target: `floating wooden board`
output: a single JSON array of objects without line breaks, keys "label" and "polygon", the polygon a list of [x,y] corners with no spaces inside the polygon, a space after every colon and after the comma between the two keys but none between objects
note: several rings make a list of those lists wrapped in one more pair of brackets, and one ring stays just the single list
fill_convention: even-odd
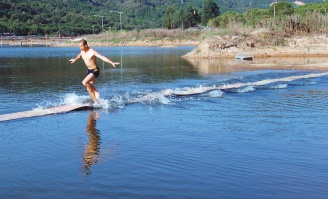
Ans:
[{"label": "floating wooden board", "polygon": [[[293,76],[282,78],[268,79],[255,82],[241,83],[237,83],[224,85],[218,86],[202,87],[188,90],[184,91],[177,91],[171,90],[171,95],[181,96],[188,95],[192,95],[199,94],[214,90],[221,90],[237,88],[248,86],[261,86],[266,85],[271,83],[282,82],[288,82],[300,79],[305,79],[319,77],[328,75],[328,72],[324,73],[315,73],[306,75],[294,76]],[[167,90],[165,93],[169,93]]]},{"label": "floating wooden board", "polygon": [[281,82],[288,82],[300,79],[305,79],[319,77],[328,75],[328,72],[324,73],[315,73],[306,75],[294,76],[286,77],[284,78],[268,79],[255,82],[242,83],[226,84],[226,85],[202,87],[192,88],[185,90],[179,90],[167,89],[156,92],[150,93],[142,97],[135,100],[135,102],[150,100],[154,98],[156,98],[156,96],[182,96],[195,95],[207,92],[214,90],[224,90],[228,89],[239,88],[247,86],[261,86],[272,83]]},{"label": "floating wooden board", "polygon": [[41,116],[45,116],[46,115],[63,113],[68,112],[92,108],[91,106],[87,105],[64,105],[62,106],[55,107],[44,109],[37,109],[26,111],[19,112],[1,115],[0,116],[0,122],[10,120],[25,118]]}]

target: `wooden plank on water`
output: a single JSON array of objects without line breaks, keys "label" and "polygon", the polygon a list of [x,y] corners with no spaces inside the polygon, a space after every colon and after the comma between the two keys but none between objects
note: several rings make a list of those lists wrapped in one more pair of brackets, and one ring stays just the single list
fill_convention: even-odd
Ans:
[{"label": "wooden plank on water", "polygon": [[318,77],[323,76],[327,76],[328,72],[324,73],[314,73],[306,75],[294,76],[293,76],[282,78],[268,79],[255,82],[229,84],[218,86],[203,87],[193,88],[186,90],[177,91],[175,90],[170,90],[170,92],[165,92],[164,96],[165,95],[168,95],[183,96],[199,94],[214,90],[219,90],[232,89],[239,88],[247,86],[261,86],[272,83],[281,82],[288,82],[300,79],[305,79]]},{"label": "wooden plank on water", "polygon": [[208,92],[214,90],[222,90],[239,88],[247,86],[260,86],[272,83],[279,82],[286,82],[293,81],[299,79],[305,79],[319,77],[328,75],[328,72],[324,73],[314,73],[305,75],[293,76],[285,77],[283,78],[267,79],[254,82],[240,83],[226,84],[218,86],[209,86],[207,87],[205,86],[193,88],[189,88],[185,90],[179,90],[167,89],[156,92],[153,92],[146,95],[142,97],[138,98],[133,101],[135,103],[155,99],[161,96],[186,96],[195,95]]},{"label": "wooden plank on water", "polygon": [[0,115],[0,122],[5,121],[17,119],[28,118],[32,117],[43,116],[53,114],[57,114],[74,111],[86,109],[90,109],[92,107],[88,105],[64,105],[62,106],[55,107],[44,109],[37,109],[26,111],[19,112],[6,114]]}]

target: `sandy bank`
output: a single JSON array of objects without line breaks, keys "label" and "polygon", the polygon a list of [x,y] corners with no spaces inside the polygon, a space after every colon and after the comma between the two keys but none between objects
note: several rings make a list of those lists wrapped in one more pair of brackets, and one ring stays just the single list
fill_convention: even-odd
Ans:
[{"label": "sandy bank", "polygon": [[[186,46],[197,46],[199,43],[199,41],[187,40],[154,40],[156,41],[148,40],[138,40],[134,41],[118,42],[101,42],[95,41],[91,39],[86,38],[86,41],[87,39],[89,45],[94,47],[95,46],[156,46],[167,47]],[[75,46],[77,46],[78,41],[72,41],[74,40],[62,43],[58,43],[54,46],[58,47]]]},{"label": "sandy bank", "polygon": [[[255,40],[250,40],[242,36],[215,36],[207,38],[200,43],[193,51],[183,56],[185,58],[194,63],[199,63],[203,62],[195,60],[204,60],[208,59],[221,60],[230,60],[231,64],[239,68],[252,69],[256,68],[263,69],[291,69],[314,70],[328,70],[328,44],[328,35],[324,34],[325,35],[302,36],[298,36],[291,38],[283,38],[283,45],[279,46],[262,46]],[[254,57],[254,61],[248,62],[250,61],[236,62],[233,58],[239,54],[248,54]],[[296,61],[286,61],[290,57],[295,58],[307,58],[307,61],[300,63]],[[275,61],[268,62],[263,60],[262,58],[276,58]],[[319,62],[313,60],[320,60]]]},{"label": "sandy bank", "polygon": [[271,46],[261,46],[261,44],[254,40],[249,40],[242,36],[215,36],[207,38],[200,43],[196,49],[189,53],[184,56],[186,58],[221,58],[234,57],[238,54],[242,54],[246,53],[251,55],[255,58],[264,57],[288,57],[293,56],[293,57],[316,56],[328,56],[328,35],[324,35],[304,36],[298,36],[291,38],[282,38],[283,45]]}]

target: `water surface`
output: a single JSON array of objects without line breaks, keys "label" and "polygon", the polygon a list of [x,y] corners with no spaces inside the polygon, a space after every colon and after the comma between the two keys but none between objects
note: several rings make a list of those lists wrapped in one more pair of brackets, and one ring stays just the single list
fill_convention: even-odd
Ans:
[{"label": "water surface", "polygon": [[[14,120],[0,123],[0,144],[2,154],[0,176],[0,190],[1,198],[175,198],[325,198],[328,190],[327,128],[328,108],[328,80],[326,76],[315,78],[276,83],[259,87],[248,87],[226,90],[218,90],[196,95],[181,97],[155,95],[147,100],[135,103],[135,99],[165,89],[188,89],[241,82],[253,82],[262,80],[314,73],[319,71],[279,70],[270,70],[236,71],[234,64],[196,65],[179,57],[189,51],[194,47],[163,48],[159,47],[95,47],[100,53],[122,64],[116,69],[98,60],[101,72],[96,84],[101,93],[102,108],[47,116]],[[92,102],[81,82],[86,74],[86,69],[82,60],[72,65],[67,61],[77,55],[79,48],[0,48],[0,102],[0,114],[2,114],[73,103],[87,103]]]}]

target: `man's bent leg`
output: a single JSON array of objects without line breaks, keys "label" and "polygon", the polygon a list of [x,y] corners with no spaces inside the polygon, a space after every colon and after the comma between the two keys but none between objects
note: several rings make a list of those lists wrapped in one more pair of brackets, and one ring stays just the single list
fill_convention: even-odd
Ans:
[{"label": "man's bent leg", "polygon": [[91,97],[95,103],[98,103],[98,100],[95,93],[98,92],[91,83],[87,83],[87,90],[89,93]]},{"label": "man's bent leg", "polygon": [[92,74],[88,74],[86,78],[82,81],[82,84],[87,87],[87,91],[88,91],[91,97],[95,103],[98,103],[97,94],[99,98],[99,93],[93,85],[95,81],[95,76]]}]

